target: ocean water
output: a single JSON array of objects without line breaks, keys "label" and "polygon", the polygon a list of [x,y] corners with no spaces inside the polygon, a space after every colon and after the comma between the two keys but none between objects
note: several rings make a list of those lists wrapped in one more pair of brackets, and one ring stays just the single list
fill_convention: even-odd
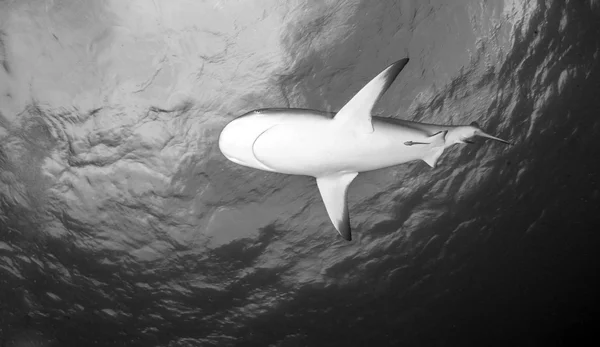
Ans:
[{"label": "ocean water", "polygon": [[[74,1],[0,0],[0,346],[556,346],[580,344],[595,336],[595,318],[599,313],[600,183],[600,2],[594,0],[494,1],[458,0],[404,1]],[[232,119],[252,109],[268,107],[302,107],[336,112],[367,82],[390,63],[407,56],[412,59],[375,108],[378,116],[454,125],[478,122],[486,132],[512,141],[513,147],[482,140],[471,146],[455,146],[445,151],[434,170],[419,161],[359,175],[349,188],[349,206],[354,239],[346,243],[332,227],[312,178],[264,172],[236,165],[223,158],[217,146],[219,131]]]}]

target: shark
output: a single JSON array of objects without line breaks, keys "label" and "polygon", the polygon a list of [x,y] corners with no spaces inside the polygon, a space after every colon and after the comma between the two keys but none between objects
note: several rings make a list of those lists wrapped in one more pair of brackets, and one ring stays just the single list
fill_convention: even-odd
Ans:
[{"label": "shark", "polygon": [[314,176],[327,213],[334,227],[343,239],[350,241],[352,236],[347,199],[349,185],[359,173],[380,169],[419,160],[434,168],[445,149],[455,144],[472,144],[471,139],[477,136],[509,144],[506,140],[485,133],[476,122],[466,125],[438,125],[372,115],[374,106],[409,62],[409,58],[404,58],[391,64],[371,80],[350,99],[337,113],[297,108],[269,108],[250,111],[231,121],[224,127],[219,136],[219,149],[226,158],[234,163],[255,169],[292,175]]}]

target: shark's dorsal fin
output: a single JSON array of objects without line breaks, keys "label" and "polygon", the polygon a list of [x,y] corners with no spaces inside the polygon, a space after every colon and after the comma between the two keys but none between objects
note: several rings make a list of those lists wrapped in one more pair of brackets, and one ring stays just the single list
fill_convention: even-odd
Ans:
[{"label": "shark's dorsal fin", "polygon": [[339,124],[349,125],[361,132],[371,133],[374,129],[371,120],[371,113],[374,105],[385,92],[408,62],[410,58],[404,58],[390,65],[374,78],[357,93],[335,116],[334,121]]},{"label": "shark's dorsal fin", "polygon": [[348,187],[352,181],[358,174],[356,171],[351,173],[340,173],[327,176],[317,177],[317,184],[328,214],[335,228],[344,239],[350,241],[351,239],[351,232],[347,202],[347,193]]},{"label": "shark's dorsal fin", "polygon": [[441,131],[429,137],[431,146],[429,154],[422,159],[426,163],[433,168],[436,166],[437,161],[443,152],[445,147],[445,139],[448,131]]}]

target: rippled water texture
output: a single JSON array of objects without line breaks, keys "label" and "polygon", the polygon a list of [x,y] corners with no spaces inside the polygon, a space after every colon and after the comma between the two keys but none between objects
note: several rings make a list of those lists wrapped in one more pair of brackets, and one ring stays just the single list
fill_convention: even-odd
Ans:
[{"label": "rippled water texture", "polygon": [[[464,0],[396,1],[192,1],[0,0],[0,340],[3,346],[279,346],[380,346],[555,345],[592,335],[592,318],[598,311],[599,186],[600,130],[600,2],[591,0],[489,1]],[[264,107],[299,107],[335,111],[386,65],[407,55],[412,60],[376,107],[377,115],[442,124],[480,123],[484,130],[515,143],[510,147],[488,141],[447,150],[434,170],[421,161],[359,175],[349,190],[353,242],[342,241],[330,224],[313,179],[252,170],[226,161],[217,148],[218,134],[226,123],[249,110]]]}]

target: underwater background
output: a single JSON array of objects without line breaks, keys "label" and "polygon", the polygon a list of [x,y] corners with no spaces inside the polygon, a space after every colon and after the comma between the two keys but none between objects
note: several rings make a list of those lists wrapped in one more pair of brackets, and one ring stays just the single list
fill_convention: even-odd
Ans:
[{"label": "underwater background", "polygon": [[[300,0],[194,1],[0,0],[0,346],[532,346],[578,345],[596,336],[600,286],[600,0],[538,0],[522,1],[444,0],[360,1]],[[254,108],[295,107],[337,111],[367,82],[389,64],[407,56],[412,59],[375,108],[376,115],[441,124],[468,124],[476,120],[486,132],[513,142],[513,147],[483,140],[446,150],[434,170],[421,161],[358,175],[349,188],[349,206],[354,240],[346,243],[332,227],[312,177],[280,175],[246,168],[227,161],[217,147],[219,132],[229,121]]]}]

